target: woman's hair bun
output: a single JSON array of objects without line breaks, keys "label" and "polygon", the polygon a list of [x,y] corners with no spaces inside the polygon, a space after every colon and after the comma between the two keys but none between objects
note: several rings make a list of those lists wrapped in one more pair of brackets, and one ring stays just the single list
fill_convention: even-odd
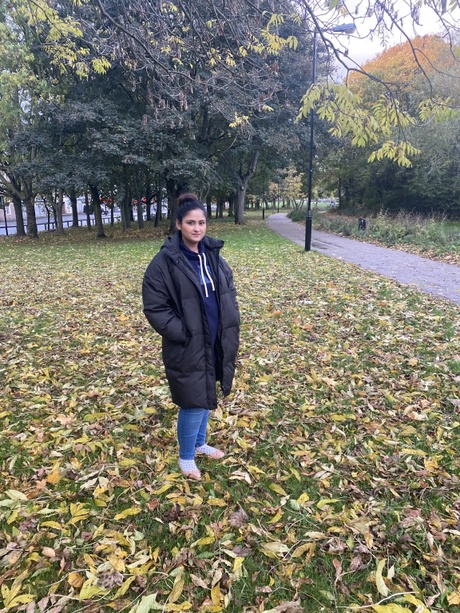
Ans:
[{"label": "woman's hair bun", "polygon": [[187,192],[180,195],[177,199],[177,205],[176,218],[179,223],[182,223],[183,218],[191,211],[196,209],[201,210],[206,218],[206,207],[201,203],[196,194],[191,192]]},{"label": "woman's hair bun", "polygon": [[177,203],[179,207],[180,206],[185,202],[195,202],[200,203],[199,199],[197,195],[191,192],[185,192],[187,193],[180,194],[177,199]]}]

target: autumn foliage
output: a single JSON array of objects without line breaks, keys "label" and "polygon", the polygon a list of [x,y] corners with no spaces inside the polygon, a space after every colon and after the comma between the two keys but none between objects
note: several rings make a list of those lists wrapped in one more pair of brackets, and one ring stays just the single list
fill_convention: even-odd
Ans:
[{"label": "autumn foliage", "polygon": [[460,402],[458,308],[345,263],[312,252],[307,256],[297,247],[270,233],[261,222],[250,222],[243,230],[230,223],[212,222],[211,233],[226,240],[225,256],[234,270],[242,317],[242,342],[234,393],[213,413],[211,442],[228,451],[224,462],[201,461],[203,482],[186,482],[178,470],[175,431],[177,408],[171,404],[160,357],[160,340],[149,328],[141,310],[141,279],[146,266],[163,241],[161,231],[115,235],[103,242],[86,241],[86,231],[41,239],[39,244],[10,240],[0,242],[2,273],[0,325],[2,360],[0,539],[1,612],[60,613],[179,611],[271,613],[365,610],[380,613],[430,613],[459,610],[460,582],[457,566],[460,533],[458,417]]},{"label": "autumn foliage", "polygon": [[[356,93],[368,99],[377,93],[384,93],[388,84],[397,98],[404,101],[409,107],[413,106],[414,102],[430,96],[430,89],[437,76],[448,73],[458,73],[460,69],[459,60],[459,49],[450,47],[441,37],[431,35],[417,37],[409,41],[394,46],[377,55],[374,59],[363,65],[364,73],[354,72],[350,74],[349,81],[350,88]],[[379,80],[369,80],[368,74]]]}]

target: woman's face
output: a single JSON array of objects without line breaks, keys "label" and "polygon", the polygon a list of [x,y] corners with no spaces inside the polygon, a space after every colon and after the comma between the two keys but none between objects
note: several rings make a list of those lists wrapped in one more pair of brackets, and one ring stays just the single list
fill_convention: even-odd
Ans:
[{"label": "woman's face", "polygon": [[183,240],[186,246],[193,251],[198,252],[198,244],[206,234],[206,217],[204,213],[201,209],[193,209],[183,217],[182,222],[176,221],[176,227],[181,231]]}]

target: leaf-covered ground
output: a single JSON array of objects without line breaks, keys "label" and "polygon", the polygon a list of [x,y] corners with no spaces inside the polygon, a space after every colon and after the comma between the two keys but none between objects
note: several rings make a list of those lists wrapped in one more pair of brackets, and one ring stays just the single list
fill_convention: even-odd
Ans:
[{"label": "leaf-covered ground", "polygon": [[37,242],[7,240],[0,242],[1,421],[0,568],[2,611],[48,612],[161,611],[245,612],[360,611],[423,613],[460,610],[460,416],[460,309],[374,275],[283,241],[255,221],[240,229],[226,222],[211,222],[210,234],[226,239],[224,254],[234,270],[243,322],[241,349],[233,395],[221,403],[211,423],[211,442],[227,451],[225,461],[200,460],[204,481],[188,482],[178,473],[175,434],[176,408],[170,401],[161,363],[159,338],[148,327],[141,310],[141,275],[164,239],[149,231],[97,242],[83,231],[63,237],[43,237]]}]

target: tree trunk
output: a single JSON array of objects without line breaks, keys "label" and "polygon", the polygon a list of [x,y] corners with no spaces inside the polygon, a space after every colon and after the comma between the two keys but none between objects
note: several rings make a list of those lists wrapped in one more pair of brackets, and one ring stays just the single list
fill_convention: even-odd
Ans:
[{"label": "tree trunk", "polygon": [[259,154],[258,150],[254,152],[254,153],[247,172],[244,174],[240,165],[240,169],[238,179],[238,189],[235,216],[235,224],[241,225],[244,224],[244,210],[246,193],[249,182],[256,171]]},{"label": "tree trunk", "polygon": [[58,196],[57,200],[53,204],[53,211],[55,215],[57,234],[61,235],[64,234],[64,228],[62,215],[64,203],[64,193],[61,187],[58,192]]},{"label": "tree trunk", "polygon": [[225,201],[223,197],[219,198],[217,204],[216,217],[221,218],[223,218],[223,214]]},{"label": "tree trunk", "polygon": [[115,203],[114,194],[113,188],[111,191],[110,204],[110,224],[112,228],[114,225],[114,207]]},{"label": "tree trunk", "polygon": [[95,218],[96,234],[96,238],[106,238],[106,237],[102,220],[102,215],[100,199],[98,187],[94,185],[89,185],[94,213]]},{"label": "tree trunk", "polygon": [[70,189],[68,193],[69,198],[71,203],[72,215],[72,227],[78,227],[79,225],[78,213],[77,202],[77,197],[76,192],[74,189]]},{"label": "tree trunk", "polygon": [[123,177],[122,190],[120,202],[120,212],[121,216],[122,230],[125,231],[129,229],[130,225],[129,202],[131,198],[128,175],[126,165],[123,165]]},{"label": "tree trunk", "polygon": [[235,213],[235,224],[242,225],[244,224],[244,212],[245,200],[247,185],[239,185],[239,188],[237,194]]},{"label": "tree trunk", "polygon": [[162,206],[163,188],[163,184],[162,179],[163,178],[159,177],[158,182],[158,186],[156,199],[157,205],[156,209],[154,226],[158,228],[160,220],[162,217]]},{"label": "tree trunk", "polygon": [[170,234],[174,234],[176,230],[176,226],[175,224],[177,207],[176,188],[176,184],[174,180],[168,179],[166,182],[166,187],[168,199],[168,204],[171,215],[169,229]]},{"label": "tree trunk", "polygon": [[24,203],[26,211],[27,217],[27,235],[29,238],[38,239],[38,232],[35,209],[34,203],[35,199],[35,195],[33,194],[31,181],[26,180],[23,185],[24,191]]},{"label": "tree trunk", "polygon": [[91,216],[90,218],[91,212],[91,208],[87,191],[85,191],[85,202],[84,211],[86,215],[87,227],[90,231],[91,227]]},{"label": "tree trunk", "polygon": [[22,237],[26,235],[23,212],[22,203],[21,199],[17,195],[13,195],[12,198],[16,221],[16,235]]},{"label": "tree trunk", "polygon": [[145,196],[146,216],[146,220],[147,222],[151,221],[151,209],[152,191],[152,187],[150,178],[147,173],[145,180],[145,186],[144,190]]},{"label": "tree trunk", "polygon": [[137,214],[137,220],[138,228],[143,230],[144,224],[142,205],[142,201],[141,194],[139,190],[139,183],[137,173],[136,171],[134,175],[137,198],[136,208]]},{"label": "tree trunk", "polygon": [[235,213],[235,204],[236,196],[235,194],[231,194],[229,197],[229,202],[228,217],[234,217]]},{"label": "tree trunk", "polygon": [[212,218],[212,199],[210,194],[208,193],[207,197],[206,198],[207,218],[210,219]]}]

